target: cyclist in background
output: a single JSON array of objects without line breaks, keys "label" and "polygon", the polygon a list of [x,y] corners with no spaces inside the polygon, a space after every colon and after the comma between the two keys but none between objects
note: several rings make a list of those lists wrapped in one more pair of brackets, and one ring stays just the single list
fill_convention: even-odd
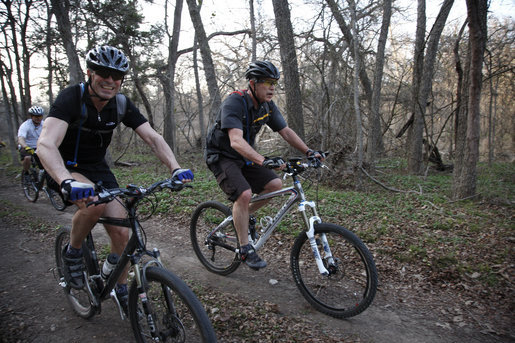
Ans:
[{"label": "cyclist in background", "polygon": [[42,131],[44,120],[43,121],[44,112],[43,108],[39,106],[33,106],[28,111],[30,118],[21,124],[18,131],[18,142],[20,155],[24,174],[28,173],[31,163],[31,156],[34,152],[36,148],[38,139]]},{"label": "cyclist in background", "polygon": [[[105,160],[105,154],[111,140],[114,128],[119,124],[118,94],[125,76],[129,69],[129,62],[124,53],[112,46],[100,46],[88,51],[86,58],[88,82],[69,87],[60,92],[51,107],[38,143],[38,154],[46,170],[56,182],[65,200],[75,204],[78,208],[73,217],[70,243],[63,253],[65,279],[70,286],[77,289],[84,288],[82,251],[81,247],[84,240],[101,216],[125,218],[126,213],[122,205],[116,201],[103,205],[86,207],[86,203],[94,199],[94,185],[101,180],[104,187],[109,188],[120,187]],[[172,178],[185,182],[193,181],[193,173],[188,169],[182,169],[164,138],[153,129],[139,109],[126,97],[126,110],[121,122],[134,130],[152,149],[161,162],[169,168]],[[104,225],[111,240],[111,251],[120,255],[128,242],[129,236],[128,228]],[[118,281],[115,292],[127,315],[127,268]]]},{"label": "cyclist in background", "polygon": [[256,61],[249,64],[245,74],[248,84],[248,89],[233,93],[223,101],[215,123],[208,133],[206,143],[206,163],[215,176],[220,187],[234,203],[232,212],[234,225],[238,233],[240,248],[240,257],[249,267],[256,270],[266,267],[266,262],[260,258],[248,240],[249,220],[253,223],[255,219],[249,215],[265,204],[264,202],[249,204],[253,193],[266,193],[278,190],[282,187],[282,180],[268,166],[275,166],[281,169],[286,165],[278,158],[268,158],[257,152],[254,148],[255,137],[263,125],[268,125],[274,132],[278,132],[285,141],[304,154],[309,156],[316,153],[320,157],[315,151],[311,150],[293,130],[289,128],[280,111],[272,100],[280,74],[277,68],[270,61]]}]

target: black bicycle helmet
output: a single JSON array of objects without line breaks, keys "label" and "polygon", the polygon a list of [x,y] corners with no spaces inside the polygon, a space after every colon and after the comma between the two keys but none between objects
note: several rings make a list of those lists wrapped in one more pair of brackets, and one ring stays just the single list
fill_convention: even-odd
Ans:
[{"label": "black bicycle helmet", "polygon": [[44,115],[44,111],[42,107],[38,106],[32,106],[28,111],[28,113],[32,116],[42,116]]},{"label": "black bicycle helmet", "polygon": [[108,46],[99,46],[92,49],[87,53],[86,58],[86,63],[88,68],[92,70],[96,70],[99,68],[105,68],[114,70],[127,74],[129,67],[129,62],[126,56],[121,51],[114,47]]},{"label": "black bicycle helmet", "polygon": [[280,78],[280,73],[276,67],[272,63],[268,61],[255,61],[250,63],[245,73],[246,79],[250,80],[251,79],[260,79],[267,78],[276,79],[276,80]]}]

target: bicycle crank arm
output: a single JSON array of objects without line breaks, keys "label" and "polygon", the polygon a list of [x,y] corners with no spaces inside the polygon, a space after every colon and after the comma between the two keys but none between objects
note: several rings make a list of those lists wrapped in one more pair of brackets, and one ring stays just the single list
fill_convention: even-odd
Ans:
[{"label": "bicycle crank arm", "polygon": [[124,313],[121,305],[116,295],[116,293],[114,289],[112,289],[110,293],[110,296],[113,301],[116,305],[119,311],[120,316],[121,320],[125,320],[126,318],[125,313]]}]

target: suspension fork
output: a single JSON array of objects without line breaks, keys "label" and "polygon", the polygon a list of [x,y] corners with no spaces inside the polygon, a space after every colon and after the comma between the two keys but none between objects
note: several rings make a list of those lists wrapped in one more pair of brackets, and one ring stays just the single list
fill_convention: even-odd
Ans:
[{"label": "suspension fork", "polygon": [[[317,214],[315,202],[311,201],[302,200],[299,205],[299,211],[302,212],[305,221],[309,228],[306,232],[317,266],[321,275],[328,276],[329,272],[324,265],[323,261],[320,254],[314,234],[315,229],[314,228],[315,223],[320,223],[322,222],[320,218]],[[334,262],[327,238],[325,233],[320,235],[321,242],[325,253],[325,258],[329,264],[333,264]],[[314,215],[309,218],[306,213],[306,206],[310,207]]]},{"label": "suspension fork", "polygon": [[[160,257],[160,253],[158,249],[154,248],[153,251],[154,260],[149,262],[143,267],[140,266],[140,257],[134,256],[132,258],[132,263],[134,267],[134,275],[138,291],[138,296],[141,300],[144,314],[152,337],[159,337],[159,335],[155,321],[152,311],[151,304],[148,299],[147,294],[145,290],[146,280],[145,271],[148,264],[154,264],[158,266],[158,267],[162,267],[162,262]],[[168,294],[164,293],[167,299],[168,304],[171,304],[170,299],[168,299]],[[172,307],[171,311],[176,311]]]}]

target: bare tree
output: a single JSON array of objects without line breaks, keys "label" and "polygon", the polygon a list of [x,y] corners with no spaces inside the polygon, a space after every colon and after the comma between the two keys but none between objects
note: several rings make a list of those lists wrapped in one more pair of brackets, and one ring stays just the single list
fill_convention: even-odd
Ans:
[{"label": "bare tree", "polygon": [[378,41],[375,65],[371,104],[371,110],[369,116],[369,125],[367,143],[367,159],[372,169],[373,168],[378,155],[382,153],[384,149],[381,127],[381,121],[380,104],[383,74],[385,59],[385,51],[392,10],[392,0],[383,0],[383,6],[382,23]]},{"label": "bare tree", "polygon": [[289,6],[287,0],[272,0],[273,4],[276,24],[280,48],[281,61],[284,77],[284,85],[286,93],[286,111],[289,121],[289,126],[303,139],[305,138],[303,113],[299,80],[297,58],[293,33],[293,29],[291,23]]},{"label": "bare tree", "polygon": [[70,0],[50,0],[52,5],[52,10],[56,17],[57,25],[68,59],[68,67],[70,78],[70,84],[75,84],[84,80],[84,75],[80,65],[80,63],[76,47],[73,40],[72,27],[69,16],[70,6]]},{"label": "bare tree", "polygon": [[250,14],[251,30],[252,50],[252,61],[255,61],[257,58],[257,50],[256,29],[255,21],[254,4],[254,0],[249,0],[249,10]]},{"label": "bare tree", "polygon": [[458,199],[471,197],[476,195],[476,189],[477,173],[476,166],[479,159],[480,105],[482,82],[482,71],[487,35],[487,19],[488,5],[487,0],[466,0],[467,6],[467,14],[469,31],[470,63],[470,82],[468,86],[468,105],[467,124],[463,158],[456,162],[462,165],[459,175],[453,174],[453,198]]},{"label": "bare tree", "polygon": [[167,142],[173,149],[174,153],[178,152],[176,133],[175,106],[175,101],[174,97],[175,89],[174,82],[175,84],[175,72],[178,55],[177,53],[178,47],[181,23],[181,17],[183,4],[183,0],[176,0],[176,3],[174,13],[174,21],[172,35],[167,32],[169,36],[168,59],[168,64],[166,82],[164,83],[166,103],[166,110],[164,124],[164,137]]},{"label": "bare tree", "polygon": [[3,101],[6,111],[7,116],[8,132],[8,136],[11,158],[13,164],[18,160],[18,156],[16,147],[18,142],[15,140],[16,130],[13,125],[13,121],[11,107],[9,103],[9,99],[5,82],[7,73],[6,75],[5,71],[4,64],[0,58],[0,80],[1,84]]},{"label": "bare tree", "polygon": [[195,31],[195,35],[199,45],[203,63],[206,80],[210,97],[210,118],[214,118],[221,104],[221,98],[216,77],[215,69],[207,36],[201,19],[199,6],[197,5],[196,0],[186,0],[188,5],[190,15]]},{"label": "bare tree", "polygon": [[434,64],[438,48],[438,43],[446,21],[454,0],[445,0],[441,8],[430,33],[429,38],[426,45],[425,33],[426,25],[425,0],[418,0],[417,15],[417,24],[414,57],[414,62],[412,86],[412,115],[408,123],[412,122],[408,132],[407,145],[408,171],[414,174],[421,174],[423,171],[423,138],[425,123],[426,106],[432,83],[434,70]]}]

